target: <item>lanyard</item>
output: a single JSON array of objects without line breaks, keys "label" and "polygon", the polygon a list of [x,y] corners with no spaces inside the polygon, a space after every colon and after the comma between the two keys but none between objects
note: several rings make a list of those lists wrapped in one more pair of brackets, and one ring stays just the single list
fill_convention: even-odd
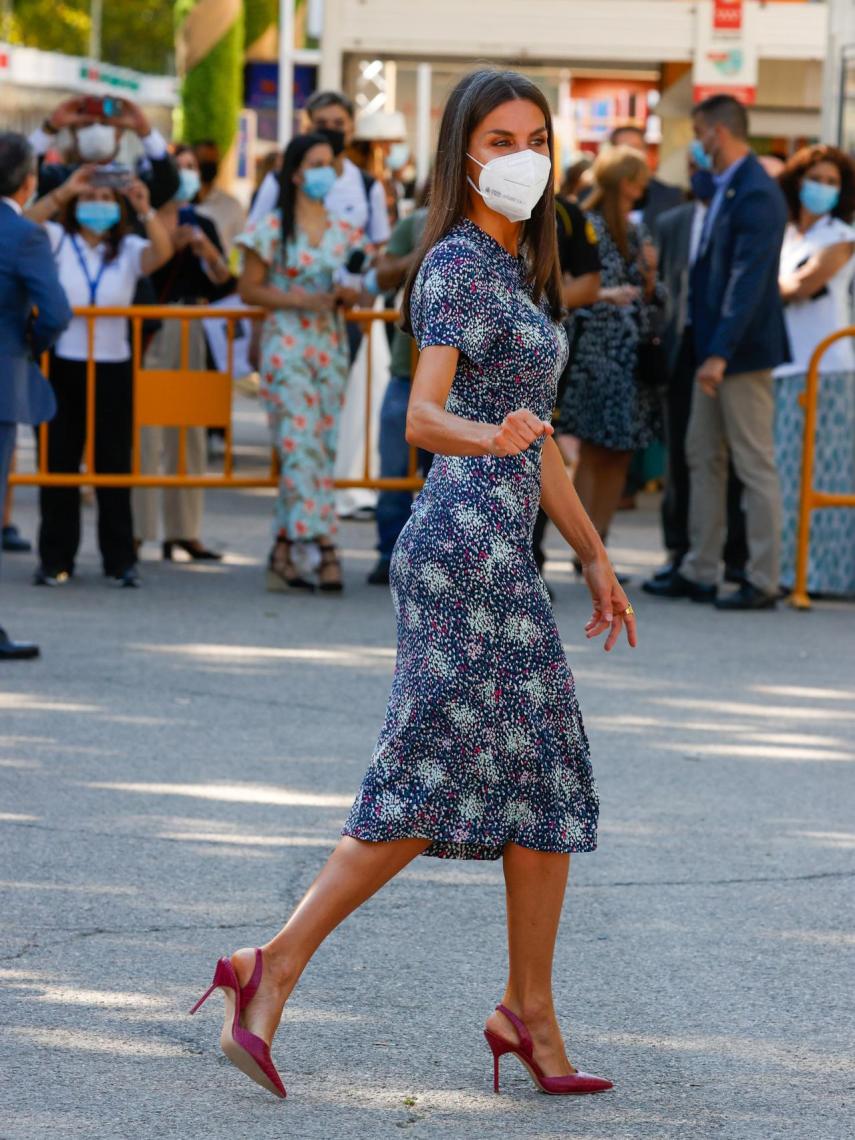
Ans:
[{"label": "lanyard", "polygon": [[84,255],[79,246],[76,234],[72,234],[71,239],[72,244],[89,289],[90,305],[94,306],[96,303],[98,288],[107,265],[106,261],[102,255],[101,264],[94,280],[90,275]]}]

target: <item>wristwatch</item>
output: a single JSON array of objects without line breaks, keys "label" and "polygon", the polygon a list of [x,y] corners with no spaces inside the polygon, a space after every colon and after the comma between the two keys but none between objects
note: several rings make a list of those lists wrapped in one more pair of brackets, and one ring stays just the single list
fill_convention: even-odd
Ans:
[{"label": "wristwatch", "polygon": [[148,211],[144,214],[139,215],[141,220],[146,223],[151,221],[157,216],[157,212],[154,208],[150,207]]},{"label": "wristwatch", "polygon": [[59,133],[58,129],[53,125],[49,116],[42,121],[41,130],[50,135],[56,135]]}]

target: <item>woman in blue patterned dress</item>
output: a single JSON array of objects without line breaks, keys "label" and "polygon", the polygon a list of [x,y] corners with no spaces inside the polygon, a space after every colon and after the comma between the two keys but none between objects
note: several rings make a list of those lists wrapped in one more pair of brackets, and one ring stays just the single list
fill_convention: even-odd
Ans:
[{"label": "woman in blue patterned dress", "polygon": [[260,950],[244,949],[220,961],[215,981],[229,996],[223,1047],[236,1064],[270,1090],[285,1095],[268,1050],[285,1002],[313,953],[332,929],[418,855],[503,860],[508,911],[509,973],[502,1003],[488,1019],[485,1031],[498,1078],[498,1056],[516,1053],[543,1090],[555,1094],[600,1092],[611,1082],[576,1071],[568,1061],[553,1005],[552,960],[572,852],[594,850],[598,808],[586,737],[562,643],[531,550],[531,533],[540,502],[581,560],[594,605],[586,636],[608,632],[605,648],[612,649],[623,629],[635,645],[635,616],[568,478],[549,420],[565,356],[551,176],[552,130],[548,104],[533,83],[515,73],[479,71],[459,82],[444,112],[423,256],[408,284],[405,313],[421,349],[408,412],[408,438],[436,454],[429,477],[394,551],[391,574],[399,627],[398,657],[389,708],[377,747],[336,849],[284,928]]}]

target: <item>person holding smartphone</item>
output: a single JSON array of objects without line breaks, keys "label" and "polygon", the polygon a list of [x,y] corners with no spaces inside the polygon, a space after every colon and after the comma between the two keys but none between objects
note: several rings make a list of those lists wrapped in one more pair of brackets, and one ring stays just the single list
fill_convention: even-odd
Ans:
[{"label": "person holding smartphone", "polygon": [[[84,165],[27,212],[30,219],[45,224],[62,286],[72,307],[130,305],[140,278],[157,270],[172,254],[170,238],[151,205],[148,188],[139,180],[130,180],[123,191],[111,186],[94,184],[95,169]],[[101,317],[95,321],[94,352],[96,364],[95,469],[98,474],[128,473],[131,468],[132,424],[132,362],[127,319]],[[78,473],[86,439],[88,328],[85,318],[75,318],[54,346],[49,377],[57,400],[57,413],[48,430],[48,471]],[[33,580],[36,585],[54,587],[65,584],[73,574],[80,537],[80,489],[53,486],[40,489],[39,565]],[[96,491],[98,506],[98,539],[105,575],[125,587],[139,586],[128,488],[100,487]],[[134,232],[136,218],[145,228],[145,239]]]},{"label": "person holding smartphone", "polygon": [[[62,101],[30,136],[29,141],[39,160],[39,195],[44,196],[61,186],[80,164],[108,165],[115,162],[125,133],[136,135],[142,150],[142,161],[139,172],[140,177],[147,185],[152,206],[157,210],[173,197],[178,189],[179,175],[162,136],[150,123],[142,109],[129,99],[114,97],[77,96]],[[64,163],[45,163],[43,159],[47,152],[64,141],[69,159]]]},{"label": "person holding smartphone", "polygon": [[[205,305],[227,294],[231,288],[232,277],[215,224],[198,213],[193,204],[201,186],[198,161],[190,146],[179,146],[174,152],[180,180],[178,192],[158,213],[171,242],[174,255],[151,276],[157,305]],[[189,560],[218,560],[223,556],[205,546],[201,538],[204,492],[201,488],[175,487],[167,488],[135,488],[132,499],[137,542],[158,539],[162,497],[163,559],[172,562],[175,550],[180,550]],[[146,427],[141,433],[141,465],[143,472],[175,474],[178,468],[179,428]],[[181,321],[167,318],[151,340],[145,352],[143,368],[157,370],[178,370],[181,366]],[[186,473],[204,474],[207,462],[205,426],[186,428]],[[189,323],[189,370],[204,370],[207,366],[206,344],[201,320]]]}]

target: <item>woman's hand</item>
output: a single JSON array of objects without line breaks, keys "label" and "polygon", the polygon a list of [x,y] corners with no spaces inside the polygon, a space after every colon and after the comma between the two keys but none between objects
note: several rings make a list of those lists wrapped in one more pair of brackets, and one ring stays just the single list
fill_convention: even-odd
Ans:
[{"label": "woman's hand", "polygon": [[600,289],[599,300],[622,307],[628,306],[638,299],[640,295],[640,290],[637,286],[627,285],[608,287]]},{"label": "woman's hand", "polygon": [[149,190],[145,183],[139,179],[135,179],[128,184],[123,192],[132,208],[138,216],[143,216],[147,214],[151,208],[151,203]]},{"label": "woman's hand", "polygon": [[598,636],[606,630],[610,631],[604,645],[605,651],[610,651],[617,641],[622,628],[626,629],[627,638],[631,647],[635,648],[637,644],[636,618],[627,596],[617,581],[615,573],[605,553],[592,562],[583,565],[583,575],[593,599],[593,614],[584,629],[588,640]]},{"label": "woman's hand", "polygon": [[[307,310],[313,312],[330,312],[335,308],[336,300],[336,294],[332,292],[314,292],[300,289],[301,299],[298,304],[296,301],[293,307]],[[289,294],[293,297],[296,290],[289,290]]]},{"label": "woman's hand", "polygon": [[334,288],[334,295],[336,303],[347,308],[352,308],[357,305],[362,295],[360,290],[344,285],[336,285]]},{"label": "woman's hand", "polygon": [[498,429],[491,433],[488,443],[488,452],[494,456],[503,457],[516,455],[528,449],[536,440],[545,435],[550,436],[554,434],[554,429],[550,423],[540,419],[527,409],[520,409],[507,415]]}]

